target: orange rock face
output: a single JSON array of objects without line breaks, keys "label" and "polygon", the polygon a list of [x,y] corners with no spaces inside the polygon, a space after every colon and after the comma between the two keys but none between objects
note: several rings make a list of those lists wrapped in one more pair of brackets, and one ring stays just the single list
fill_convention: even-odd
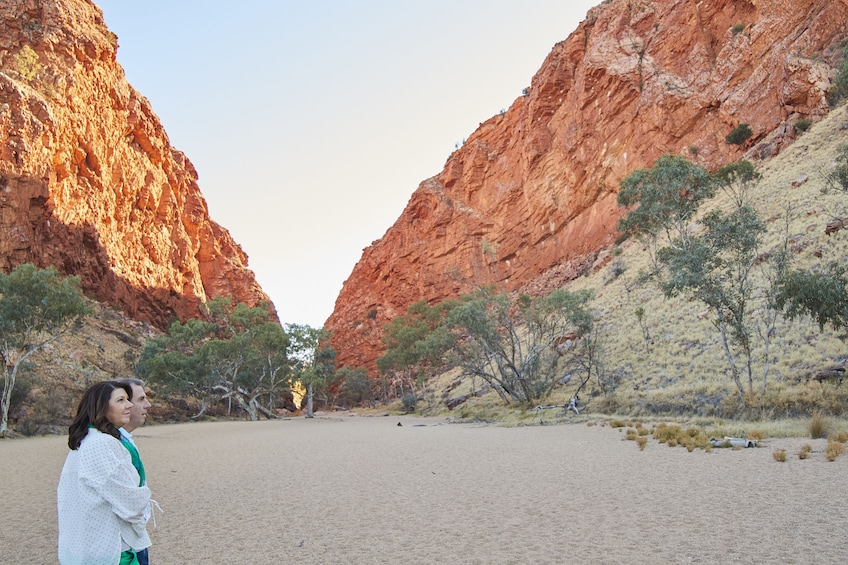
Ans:
[{"label": "orange rock face", "polygon": [[116,63],[117,37],[106,28],[100,9],[88,0],[25,0],[0,3],[0,268],[6,271],[23,262],[56,267],[61,273],[80,275],[85,291],[135,317],[165,327],[174,316],[184,320],[198,315],[199,304],[221,295],[252,306],[268,299],[247,267],[247,256],[224,228],[212,221],[197,183],[197,173],[185,155],[171,147],[166,133],[147,100],[128,85],[122,68]]},{"label": "orange rock face", "polygon": [[[381,239],[366,248],[339,295],[328,323],[340,365],[375,368],[375,359],[382,353],[382,327],[418,299],[434,302],[470,291],[473,284],[497,282],[508,288],[541,292],[562,284],[592,264],[596,251],[613,243],[620,213],[615,200],[620,180],[634,169],[648,167],[663,153],[679,153],[711,169],[746,156],[757,160],[776,153],[793,139],[795,119],[816,119],[829,111],[825,96],[848,29],[848,0],[702,0],[608,0],[588,13],[587,18],[568,39],[556,45],[532,80],[529,90],[504,113],[485,121],[451,157],[441,173],[421,183],[398,220]],[[743,148],[725,143],[725,136],[741,123],[748,123],[754,134]]]}]

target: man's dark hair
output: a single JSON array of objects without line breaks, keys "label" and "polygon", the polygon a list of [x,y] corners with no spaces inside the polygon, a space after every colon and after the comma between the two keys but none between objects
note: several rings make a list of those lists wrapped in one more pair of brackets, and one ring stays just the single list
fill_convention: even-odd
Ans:
[{"label": "man's dark hair", "polygon": [[115,379],[115,382],[132,386],[133,385],[139,386],[143,388],[147,385],[141,379],[135,378],[122,378],[120,379]]},{"label": "man's dark hair", "polygon": [[108,420],[107,414],[112,393],[116,389],[121,388],[127,393],[128,399],[132,400],[132,387],[128,384],[116,381],[103,381],[90,386],[85,392],[78,406],[75,417],[69,427],[69,435],[68,444],[71,450],[78,449],[83,439],[88,433],[88,427],[92,426],[101,432],[111,435],[120,440],[120,433],[115,425]]}]

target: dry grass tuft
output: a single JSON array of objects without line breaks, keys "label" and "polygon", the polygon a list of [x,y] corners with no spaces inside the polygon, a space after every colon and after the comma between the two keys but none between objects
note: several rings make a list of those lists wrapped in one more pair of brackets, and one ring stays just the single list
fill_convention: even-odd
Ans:
[{"label": "dry grass tuft", "polygon": [[805,460],[803,459],[808,459],[812,451],[812,446],[809,444],[804,444],[801,448],[798,455],[800,459]]},{"label": "dry grass tuft", "polygon": [[843,443],[848,443],[848,432],[841,432],[836,434],[829,437],[829,440],[839,442],[845,444]]},{"label": "dry grass tuft", "polygon": [[811,439],[817,439],[827,437],[829,428],[829,420],[825,414],[820,410],[816,410],[811,417],[808,428]]},{"label": "dry grass tuft", "polygon": [[772,456],[773,455],[774,460],[783,463],[781,462],[786,462],[787,458],[786,450],[784,449],[779,449],[774,451],[773,450]]},{"label": "dry grass tuft", "polygon": [[834,441],[829,441],[825,452],[825,456],[827,460],[833,462],[840,455],[844,453],[846,449],[845,444],[840,442]]}]

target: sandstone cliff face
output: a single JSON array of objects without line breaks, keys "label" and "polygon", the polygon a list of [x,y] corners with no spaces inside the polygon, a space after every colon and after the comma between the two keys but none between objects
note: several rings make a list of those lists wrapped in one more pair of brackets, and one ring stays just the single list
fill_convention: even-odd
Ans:
[{"label": "sandstone cliff face", "polygon": [[[346,281],[328,323],[341,365],[373,368],[381,349],[382,326],[419,299],[435,302],[470,290],[473,283],[498,282],[511,289],[546,291],[572,277],[593,260],[596,251],[612,243],[619,214],[615,198],[620,180],[633,170],[649,166],[663,153],[680,153],[710,169],[743,158],[765,158],[791,143],[795,119],[820,117],[828,111],[825,95],[843,41],[848,37],[848,0],[607,0],[589,12],[586,19],[568,39],[556,45],[534,77],[526,95],[516,100],[507,112],[485,121],[447,161],[444,171],[420,184],[401,216],[382,238],[368,247]],[[725,136],[740,123],[748,123],[755,134],[744,149],[725,143]]]},{"label": "sandstone cliff face", "polygon": [[185,155],[171,147],[166,133],[147,100],[128,85],[122,68],[116,63],[117,37],[106,28],[100,9],[88,0],[15,0],[0,2],[0,268],[6,271],[23,262],[55,267],[62,273],[80,275],[84,289],[100,300],[121,308],[131,317],[164,326],[175,316],[183,320],[197,315],[200,303],[222,295],[252,305],[269,300],[247,267],[247,257],[226,230],[211,220],[197,181],[197,173]]}]

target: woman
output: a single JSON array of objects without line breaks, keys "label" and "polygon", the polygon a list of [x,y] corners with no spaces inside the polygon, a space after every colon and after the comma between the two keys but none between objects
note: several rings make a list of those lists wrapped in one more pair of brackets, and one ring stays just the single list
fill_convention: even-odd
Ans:
[{"label": "woman", "polygon": [[119,428],[130,422],[132,391],[131,386],[113,381],[105,381],[93,385],[85,391],[69,430],[68,444],[71,450],[64,465],[58,486],[59,560],[62,565],[123,565],[137,563],[135,552],[150,546],[150,539],[146,531],[145,512],[150,502],[150,490],[142,484],[141,478],[133,463],[130,452],[121,442]]}]

